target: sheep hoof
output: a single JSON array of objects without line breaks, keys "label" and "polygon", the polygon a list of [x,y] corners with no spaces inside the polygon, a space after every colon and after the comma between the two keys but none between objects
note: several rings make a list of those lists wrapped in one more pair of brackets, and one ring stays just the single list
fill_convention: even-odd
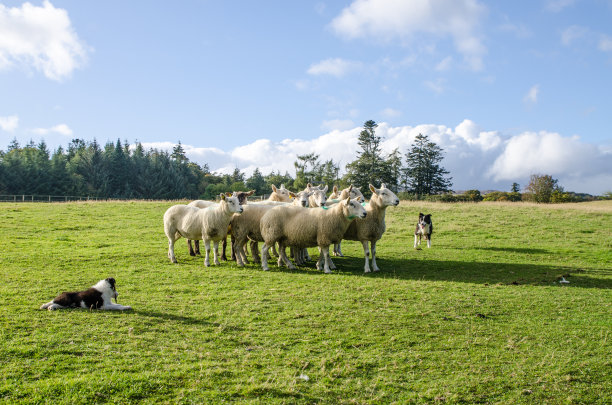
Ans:
[{"label": "sheep hoof", "polygon": [[373,270],[374,272],[378,272],[381,270],[378,268],[374,268]]},{"label": "sheep hoof", "polygon": [[189,252],[190,256],[196,256],[196,253],[195,253],[191,251]]},{"label": "sheep hoof", "polygon": [[219,264],[221,263],[217,260],[218,261],[214,261],[214,264],[217,266],[221,265]]},{"label": "sheep hoof", "polygon": [[369,273],[372,271],[368,268],[367,267],[364,271],[364,273]]},{"label": "sheep hoof", "polygon": [[204,263],[206,267],[210,267],[210,263],[206,261],[204,262],[206,263]]},{"label": "sheep hoof", "polygon": [[333,272],[329,269],[325,269],[324,272],[326,274],[330,274]]}]

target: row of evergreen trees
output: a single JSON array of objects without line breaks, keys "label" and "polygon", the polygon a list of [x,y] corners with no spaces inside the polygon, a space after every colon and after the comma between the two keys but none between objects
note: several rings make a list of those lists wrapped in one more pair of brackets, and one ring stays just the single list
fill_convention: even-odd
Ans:
[{"label": "row of evergreen trees", "polygon": [[271,184],[282,185],[294,190],[302,190],[308,183],[344,186],[354,184],[367,194],[369,182],[376,185],[383,183],[395,191],[406,191],[421,195],[447,192],[452,182],[444,176],[449,173],[438,165],[442,158],[442,150],[423,135],[417,137],[411,149],[405,156],[405,165],[398,149],[385,156],[380,147],[381,139],[375,132],[377,125],[374,121],[366,121],[358,141],[361,149],[356,160],[346,165],[346,174],[340,178],[340,166],[332,160],[320,162],[317,154],[299,155],[295,164],[295,179],[288,173],[273,172],[265,176],[257,168],[248,179],[238,168],[230,175],[211,173],[206,163],[202,166],[189,161],[180,142],[171,153],[154,149],[145,150],[139,142],[131,149],[127,141],[108,142],[103,148],[95,140],[89,143],[79,139],[72,140],[65,151],[61,146],[51,154],[44,142],[22,146],[15,140],[9,145],[6,151],[0,151],[0,194],[9,195],[15,194],[69,196],[88,196],[102,198],[141,199],[212,199],[221,192],[252,189],[259,195],[270,194]]}]

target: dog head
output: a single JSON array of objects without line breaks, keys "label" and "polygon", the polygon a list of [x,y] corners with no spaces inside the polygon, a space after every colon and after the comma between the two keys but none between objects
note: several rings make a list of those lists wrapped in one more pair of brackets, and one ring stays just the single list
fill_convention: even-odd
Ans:
[{"label": "dog head", "polygon": [[431,218],[431,214],[426,215],[422,213],[419,214],[418,224],[418,228],[427,233],[431,228],[432,223]]},{"label": "dog head", "polygon": [[106,285],[102,288],[106,287],[106,289],[110,291],[107,292],[110,292],[110,296],[116,300],[117,300],[118,294],[116,290],[115,283],[116,285],[115,279],[111,277],[110,277],[103,280]]}]

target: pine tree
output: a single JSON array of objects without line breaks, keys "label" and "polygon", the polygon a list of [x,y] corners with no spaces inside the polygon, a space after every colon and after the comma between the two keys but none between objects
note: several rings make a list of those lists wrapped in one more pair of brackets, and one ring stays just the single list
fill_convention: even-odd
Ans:
[{"label": "pine tree", "polygon": [[268,192],[266,186],[266,182],[259,168],[255,168],[253,174],[246,181],[246,186],[248,190],[255,190],[255,195],[262,195]]},{"label": "pine tree", "polygon": [[386,175],[388,169],[386,163],[381,154],[381,137],[376,135],[375,130],[378,125],[372,120],[364,122],[364,128],[360,133],[358,140],[358,144],[361,148],[356,160],[346,165],[347,172],[345,176],[346,182],[352,184],[360,189],[365,194],[369,193],[368,185],[373,184],[378,186],[388,178]]},{"label": "pine tree", "polygon": [[404,178],[406,182],[406,187],[409,192],[414,193],[418,196],[433,194],[437,194],[450,191],[452,185],[451,178],[444,177],[450,173],[438,164],[443,159],[442,150],[436,143],[430,142],[427,136],[420,134],[416,137],[411,149],[406,154],[406,166],[404,169]]}]

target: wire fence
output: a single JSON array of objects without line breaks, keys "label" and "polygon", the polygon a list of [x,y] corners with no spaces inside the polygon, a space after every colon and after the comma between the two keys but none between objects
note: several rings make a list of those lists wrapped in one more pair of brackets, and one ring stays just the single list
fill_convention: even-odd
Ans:
[{"label": "wire fence", "polygon": [[[127,199],[119,198],[95,197],[93,196],[64,196],[42,195],[32,195],[20,194],[18,195],[0,195],[0,202],[63,202],[86,201],[124,201]],[[270,195],[263,195],[261,196],[251,196],[247,199],[250,201],[261,201],[267,199]],[[137,200],[141,200],[145,201],[150,199],[134,199]],[[180,200],[190,200],[188,199],[177,199]]]},{"label": "wire fence", "polygon": [[94,201],[107,200],[107,198],[96,197],[88,196],[63,196],[41,195],[28,195],[22,194],[20,195],[0,195],[0,202],[57,202],[80,201]]}]

